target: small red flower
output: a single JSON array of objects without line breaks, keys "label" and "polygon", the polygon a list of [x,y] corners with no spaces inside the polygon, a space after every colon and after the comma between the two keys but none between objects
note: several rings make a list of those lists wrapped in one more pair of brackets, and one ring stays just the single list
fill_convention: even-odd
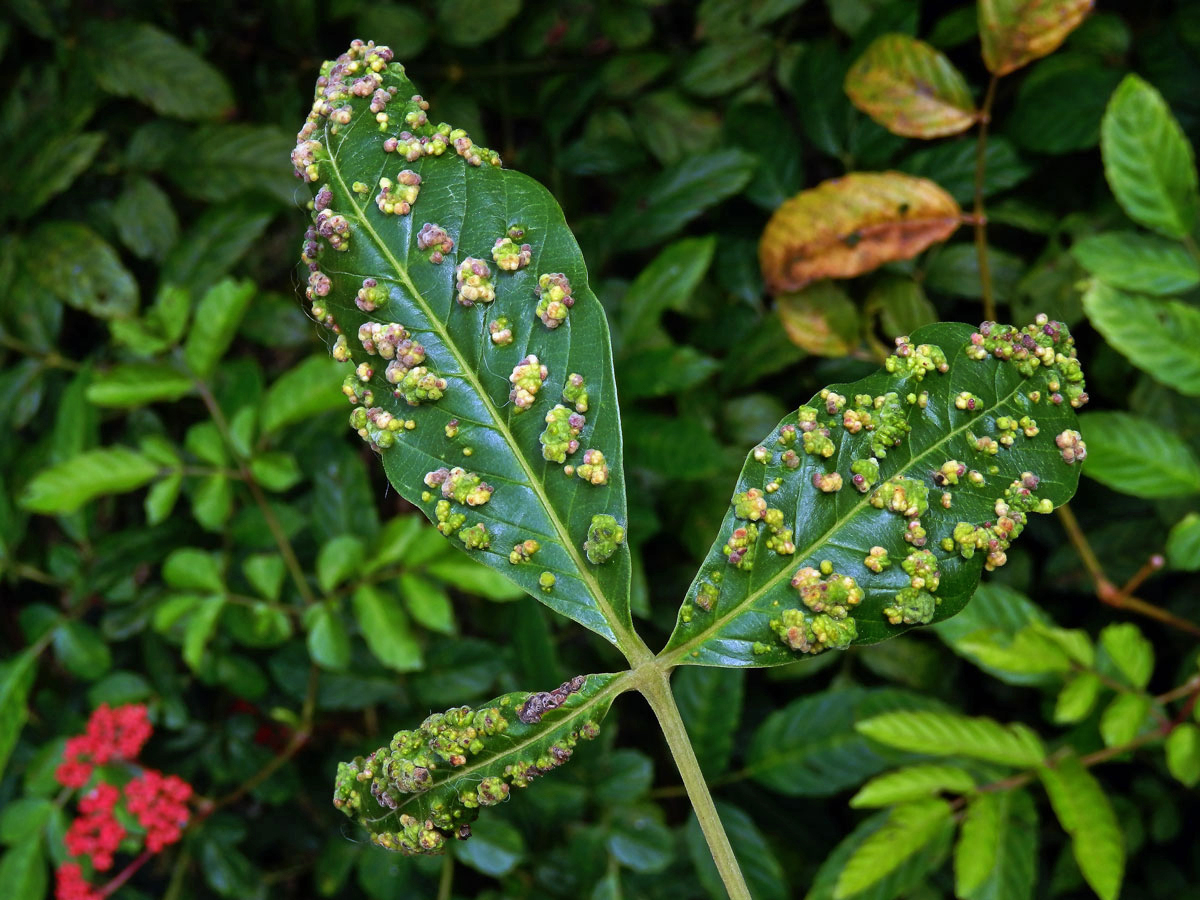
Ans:
[{"label": "small red flower", "polygon": [[112,867],[114,854],[126,833],[125,829],[114,817],[112,813],[120,795],[116,787],[101,783],[79,801],[80,816],[72,822],[65,836],[64,841],[68,853],[73,856],[88,856],[96,870],[105,871]]},{"label": "small red flower", "polygon": [[95,765],[103,765],[113,760],[131,760],[135,758],[152,733],[145,705],[131,704],[112,709],[104,703],[94,711],[87,724],[85,733],[71,738],[67,741],[63,763],[56,769],[55,778],[61,785],[71,788],[83,787],[91,777]]},{"label": "small red flower", "polygon": [[174,775],[166,776],[159,772],[148,769],[139,777],[129,782],[125,787],[126,808],[146,830],[146,848],[153,852],[157,852],[180,839],[183,828],[187,823],[191,814],[186,804],[192,794],[191,785]]},{"label": "small red flower", "polygon": [[81,868],[77,863],[63,863],[56,871],[55,900],[101,900],[102,895],[93,889],[91,885],[84,880]]}]

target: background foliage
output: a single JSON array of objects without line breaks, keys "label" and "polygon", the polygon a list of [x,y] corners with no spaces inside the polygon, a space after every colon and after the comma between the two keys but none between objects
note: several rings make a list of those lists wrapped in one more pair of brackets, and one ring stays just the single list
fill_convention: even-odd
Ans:
[{"label": "background foliage", "polygon": [[[758,239],[770,214],[797,191],[850,171],[893,169],[934,179],[966,210],[974,201],[975,139],[969,135],[929,142],[892,135],[850,103],[841,78],[882,33],[915,34],[950,56],[978,105],[986,82],[972,5],[897,2],[520,3],[187,5],[20,3],[3,13],[0,65],[10,86],[0,116],[7,157],[0,194],[0,591],[1,883],[19,899],[43,896],[68,817],[52,776],[65,742],[98,703],[148,702],[158,732],[142,756],[193,783],[206,810],[179,845],[142,868],[117,897],[431,897],[448,871],[439,860],[408,860],[362,845],[328,802],[332,767],[436,709],[620,665],[615,652],[452,549],[387,487],[375,458],[346,426],[340,376],[296,297],[295,259],[302,217],[287,157],[319,63],[359,35],[392,46],[434,109],[553,190],[578,238],[612,325],[626,447],[636,619],[650,644],[666,641],[683,591],[718,527],[746,450],[820,386],[873,372],[882,345],[926,322],[981,319],[978,260],[968,227],[910,261],[771,301],[758,268]],[[1200,13],[1193,4],[1120,4],[1092,14],[1055,54],[1001,80],[985,149],[989,256],[1000,319],[1023,322],[1042,310],[1075,328],[1091,383],[1086,478],[1067,518],[1040,518],[962,614],[933,629],[768,671],[685,669],[674,678],[680,703],[756,897],[1050,897],[1095,892],[1126,897],[1178,897],[1200,880],[1194,836],[1184,825],[1200,769],[1200,740],[1189,720],[1194,705],[1200,545],[1197,294],[1192,143],[1200,133]],[[571,765],[485,819],[451,857],[455,895],[506,897],[721,897],[719,880],[645,708],[631,698]],[[957,866],[949,823],[964,807],[925,797],[1020,778],[966,807]],[[860,889],[874,852],[890,860],[886,877]],[[1064,762],[1040,773],[1046,791],[1024,790],[1045,753]],[[1032,727],[997,734],[954,713]],[[1180,206],[1121,188],[1157,182]],[[1167,568],[1124,590],[1155,553]],[[1142,147],[1121,145],[1126,133],[1151,134]],[[1122,182],[1121,159],[1144,163]]]}]

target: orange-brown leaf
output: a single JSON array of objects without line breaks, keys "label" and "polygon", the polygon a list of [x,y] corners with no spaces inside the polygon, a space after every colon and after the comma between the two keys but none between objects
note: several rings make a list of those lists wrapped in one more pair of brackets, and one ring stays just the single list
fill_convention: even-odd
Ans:
[{"label": "orange-brown leaf", "polygon": [[777,210],[765,228],[759,246],[760,265],[768,288],[773,292],[796,291],[822,278],[852,278],[888,262],[911,258],[932,244],[949,238],[962,221],[962,212],[954,199],[931,180],[896,172],[856,173],[826,181],[791,198]]},{"label": "orange-brown leaf", "polygon": [[844,83],[845,90],[854,105],[892,132],[904,136],[930,139],[959,133],[971,127],[977,119],[974,103],[965,79],[947,57],[928,44],[904,34],[884,34],[873,41],[848,71]]},{"label": "orange-brown leaf", "polygon": [[1052,53],[1083,20],[1092,9],[1095,0],[979,0],[979,27],[984,61],[988,69],[997,76],[1003,76],[1034,60]]},{"label": "orange-brown leaf", "polygon": [[799,292],[782,294],[777,299],[777,309],[788,337],[793,343],[812,354],[833,357],[845,356],[859,344],[859,320],[857,308],[842,287],[830,281],[821,281]]}]

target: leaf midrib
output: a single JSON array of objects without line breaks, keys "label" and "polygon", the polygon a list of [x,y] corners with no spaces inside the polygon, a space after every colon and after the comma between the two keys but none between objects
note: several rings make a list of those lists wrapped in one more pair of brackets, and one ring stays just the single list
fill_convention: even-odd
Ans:
[{"label": "leaf midrib", "polygon": [[[462,354],[445,326],[410,278],[406,267],[402,266],[364,214],[351,200],[351,207],[357,209],[353,216],[367,233],[381,254],[393,269],[429,322],[432,330],[452,355],[463,377],[469,384],[491,417],[495,428],[504,438],[556,532],[560,543],[574,562],[580,579],[585,585],[613,633],[613,643],[629,657],[629,632],[610,604],[595,578],[585,565],[566,528],[511,432],[503,423],[496,408],[473,369]],[[342,175],[336,152],[330,152],[330,164],[345,197],[353,197]]]},{"label": "leaf midrib", "polygon": [[452,783],[495,766],[507,757],[517,755],[546,738],[553,731],[570,724],[603,700],[617,695],[631,688],[632,684],[626,684],[633,679],[633,671],[629,670],[618,675],[607,685],[583,703],[569,710],[570,715],[543,732],[533,731],[523,740],[490,757],[459,767],[454,767],[446,770],[450,776],[424,791],[408,795],[395,809],[389,809],[385,815],[368,821],[382,821],[393,815],[398,815],[412,803],[417,802],[431,793]]},{"label": "leaf midrib", "polygon": [[[790,566],[785,566],[782,570],[726,613],[713,619],[708,628],[696,635],[687,642],[660,655],[666,655],[680,660],[699,645],[714,637],[724,625],[753,606],[756,601],[786,578],[790,579]],[[957,428],[913,458],[889,478],[906,476],[920,460],[933,453],[963,432],[969,429],[984,415],[1005,406],[1027,383],[1023,379],[1011,392]],[[801,552],[798,548],[792,559],[801,560],[809,558],[828,542],[832,537],[869,504],[869,499],[873,492],[864,493],[848,513],[840,518],[816,540]],[[961,350],[955,356],[955,363],[962,357]]]}]

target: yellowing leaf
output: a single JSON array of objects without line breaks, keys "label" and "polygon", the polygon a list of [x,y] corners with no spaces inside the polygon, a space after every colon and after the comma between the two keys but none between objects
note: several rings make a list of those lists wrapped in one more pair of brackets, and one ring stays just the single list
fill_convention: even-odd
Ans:
[{"label": "yellowing leaf", "polygon": [[783,294],[778,297],[778,311],[785,330],[793,343],[810,353],[817,355],[835,357],[848,355],[858,343],[858,313],[854,304],[841,287],[830,281],[821,281],[799,292]]},{"label": "yellowing leaf", "polygon": [[965,79],[947,57],[928,44],[904,34],[894,33],[882,35],[874,41],[848,71],[844,84],[845,90],[854,105],[893,133],[904,136],[930,139],[959,133],[971,127],[977,119],[974,103]]},{"label": "yellowing leaf", "polygon": [[821,278],[852,278],[888,262],[911,258],[934,243],[947,239],[961,223],[962,212],[954,199],[930,180],[895,172],[857,173],[826,181],[789,199],[775,212],[764,231],[759,248],[760,262],[766,284],[774,292],[795,291]]},{"label": "yellowing leaf", "polygon": [[979,0],[979,27],[985,64],[994,75],[1002,76],[1055,51],[1092,9],[1094,0]]}]

